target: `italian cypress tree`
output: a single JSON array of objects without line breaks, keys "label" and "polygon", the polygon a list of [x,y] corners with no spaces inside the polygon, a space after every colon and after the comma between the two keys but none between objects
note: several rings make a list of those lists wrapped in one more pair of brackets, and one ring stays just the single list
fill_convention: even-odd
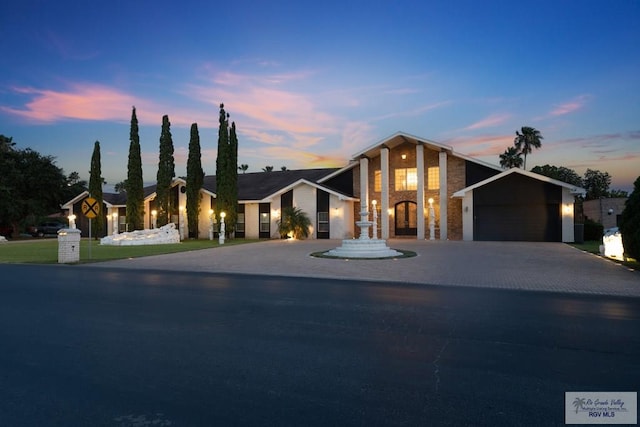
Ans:
[{"label": "italian cypress tree", "polygon": [[227,162],[228,179],[229,179],[228,185],[229,189],[228,200],[228,207],[229,229],[231,232],[235,230],[235,226],[237,219],[238,187],[237,180],[238,182],[237,154],[238,156],[238,142],[235,122],[232,122],[229,138],[229,148],[227,153],[228,157]]},{"label": "italian cypress tree", "polygon": [[170,194],[171,184],[172,180],[175,176],[174,149],[170,127],[169,117],[165,114],[162,119],[162,127],[160,139],[159,158],[157,177],[156,195],[157,217],[157,226],[163,226],[169,222],[171,213]]},{"label": "italian cypress tree", "polygon": [[187,166],[186,189],[186,195],[187,199],[186,204],[188,228],[190,235],[196,238],[198,237],[198,220],[200,209],[200,189],[202,188],[204,177],[204,173],[201,162],[201,150],[200,141],[197,123],[193,123],[191,126],[189,148]]},{"label": "italian cypress tree", "polygon": [[94,144],[94,148],[91,160],[90,176],[89,183],[89,190],[90,196],[96,200],[100,210],[97,216],[92,223],[94,234],[96,239],[100,236],[104,236],[105,214],[103,206],[103,193],[102,189],[103,179],[101,175],[101,163],[100,144],[98,140]]},{"label": "italian cypress tree", "polygon": [[228,143],[229,136],[228,131],[228,116],[224,109],[224,104],[220,104],[218,142],[218,146],[216,162],[216,210],[218,215],[222,212],[228,213],[228,200],[227,195],[229,191],[228,186],[228,169],[227,165],[229,144]]},{"label": "italian cypress tree", "polygon": [[139,230],[144,228],[143,215],[144,217],[144,201],[143,178],[141,155],[141,151],[138,132],[138,122],[135,108],[133,106],[130,129],[130,144],[128,160],[128,173],[126,183],[126,191],[127,195],[126,212],[127,221],[130,230]]}]

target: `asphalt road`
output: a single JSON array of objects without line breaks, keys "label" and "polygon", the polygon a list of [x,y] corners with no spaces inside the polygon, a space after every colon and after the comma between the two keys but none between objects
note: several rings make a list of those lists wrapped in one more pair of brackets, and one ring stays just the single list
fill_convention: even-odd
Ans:
[{"label": "asphalt road", "polygon": [[564,391],[637,391],[640,380],[640,302],[638,298],[324,279],[105,269],[76,266],[0,265],[0,426],[57,426],[368,425],[494,426],[499,425],[564,425]]}]

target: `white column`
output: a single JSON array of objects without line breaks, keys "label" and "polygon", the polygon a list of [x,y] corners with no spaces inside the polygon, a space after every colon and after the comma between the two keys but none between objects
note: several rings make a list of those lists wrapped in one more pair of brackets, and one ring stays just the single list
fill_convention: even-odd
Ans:
[{"label": "white column", "polygon": [[448,240],[447,232],[448,212],[447,208],[448,204],[447,187],[447,155],[446,151],[441,151],[439,154],[439,179],[440,193],[439,197],[440,201],[440,240]]},{"label": "white column", "polygon": [[360,199],[361,207],[360,212],[368,210],[369,202],[368,174],[368,158],[362,157],[360,160]]},{"label": "white column", "polygon": [[419,142],[416,146],[416,157],[417,179],[417,240],[425,240],[425,217],[424,188],[425,190],[424,181],[425,172],[424,163],[424,145]]},{"label": "white column", "polygon": [[381,239],[389,239],[389,165],[389,148],[383,147],[380,152],[381,156]]}]

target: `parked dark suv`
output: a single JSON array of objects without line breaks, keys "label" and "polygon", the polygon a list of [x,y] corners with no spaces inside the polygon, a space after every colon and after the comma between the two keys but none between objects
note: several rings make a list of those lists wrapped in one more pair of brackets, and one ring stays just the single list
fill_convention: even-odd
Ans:
[{"label": "parked dark suv", "polygon": [[57,235],[57,233],[60,229],[67,228],[67,225],[59,222],[46,222],[38,225],[29,229],[30,234],[35,237],[42,237],[46,235]]}]

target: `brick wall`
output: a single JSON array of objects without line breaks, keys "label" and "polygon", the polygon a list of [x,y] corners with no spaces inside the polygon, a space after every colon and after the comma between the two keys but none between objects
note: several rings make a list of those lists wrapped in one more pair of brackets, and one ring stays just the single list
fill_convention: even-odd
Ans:
[{"label": "brick wall", "polygon": [[[449,155],[447,159],[448,200],[446,201],[448,209],[448,235],[450,240],[462,240],[462,205],[460,200],[451,198],[451,194],[465,187],[465,160]],[[415,168],[417,164],[416,159],[416,145],[409,143],[404,143],[390,150],[389,157],[389,207],[393,212],[397,203],[404,201],[409,201],[417,203],[417,194],[415,190],[407,191],[395,191],[395,170],[399,168]],[[440,194],[439,189],[429,189],[427,183],[428,167],[439,167],[439,151],[430,149],[426,145],[424,151],[425,181],[425,209],[428,205],[428,198],[434,198],[434,209],[436,220],[436,238],[439,238],[440,218]],[[380,205],[381,193],[375,191],[375,171],[381,170],[381,160],[380,156],[369,159],[368,177],[370,200],[377,200]],[[353,170],[354,178],[354,195],[359,198],[360,192],[360,167],[356,166]],[[391,238],[395,236],[395,218],[393,214],[389,216],[389,230]],[[356,203],[354,209],[354,222],[360,220],[360,204]],[[428,210],[425,210],[425,221],[426,239],[429,236]],[[407,158],[402,159],[403,153]],[[360,230],[355,230],[356,235]]]}]

